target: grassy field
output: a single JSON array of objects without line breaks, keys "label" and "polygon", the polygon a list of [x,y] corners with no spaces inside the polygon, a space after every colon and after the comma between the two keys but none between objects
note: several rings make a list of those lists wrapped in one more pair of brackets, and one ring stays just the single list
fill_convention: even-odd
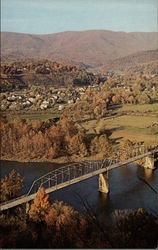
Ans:
[{"label": "grassy field", "polygon": [[[143,141],[150,144],[153,143],[158,143],[158,117],[157,115],[153,115],[153,113],[158,112],[158,104],[155,104],[151,105],[135,105],[125,106],[117,111],[118,114],[120,111],[136,111],[131,115],[127,115],[117,116],[110,118],[103,118],[99,120],[92,120],[82,123],[82,125],[87,131],[87,133],[92,134],[96,132],[100,132],[109,131],[110,136],[109,138],[114,140],[115,141],[119,142],[122,140],[128,139],[138,141]],[[150,109],[150,113],[146,113],[148,109],[149,111]],[[141,114],[138,114],[137,111],[141,112]]]},{"label": "grassy field", "polygon": [[60,117],[60,113],[62,113],[56,109],[52,109],[54,110],[44,111],[32,111],[18,112],[14,114],[12,113],[7,113],[7,117],[8,121],[11,121],[17,118],[17,116],[18,116],[23,119],[36,120],[45,121],[49,119],[54,119],[52,118]]},{"label": "grassy field", "polygon": [[151,104],[135,105],[125,105],[122,107],[118,109],[118,112],[126,111],[129,112],[127,111],[140,112],[148,112],[157,113],[158,115],[158,103],[154,103],[156,104]]},{"label": "grassy field", "polygon": [[[38,113],[34,114],[34,113],[32,114],[26,113],[24,114],[20,114],[19,117],[23,119],[35,120],[39,120],[43,121],[53,118],[53,114],[47,113]],[[16,119],[17,115],[12,114],[7,116],[9,122],[10,121]]]},{"label": "grassy field", "polygon": [[113,126],[116,127],[120,127],[124,128],[124,127],[140,128],[145,129],[150,126],[154,123],[158,122],[158,118],[156,117],[144,116],[128,115],[122,115],[124,116],[117,117],[111,120],[112,119],[107,120],[106,122],[106,126],[109,127]]}]

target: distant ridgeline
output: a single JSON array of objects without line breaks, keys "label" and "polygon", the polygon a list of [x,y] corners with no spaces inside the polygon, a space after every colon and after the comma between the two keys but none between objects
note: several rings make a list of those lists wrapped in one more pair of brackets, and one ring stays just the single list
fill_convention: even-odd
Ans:
[{"label": "distant ridgeline", "polygon": [[[79,65],[82,64],[93,68],[102,66],[108,64],[110,60],[115,60],[121,58],[140,52],[155,50],[158,48],[157,39],[158,32],[116,32],[105,30],[91,30],[87,31],[83,31],[63,32],[54,34],[44,35],[34,35],[17,33],[9,32],[1,32],[1,49],[2,59],[9,58],[13,60],[20,60],[28,58],[33,58],[37,60],[42,59],[47,59],[53,61],[70,63]],[[149,56],[148,59],[149,62]]]}]

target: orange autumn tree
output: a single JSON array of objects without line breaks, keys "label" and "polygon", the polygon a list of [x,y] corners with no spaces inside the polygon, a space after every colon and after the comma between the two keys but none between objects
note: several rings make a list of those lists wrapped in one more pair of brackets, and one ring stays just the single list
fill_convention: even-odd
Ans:
[{"label": "orange autumn tree", "polygon": [[19,172],[18,174],[14,168],[10,173],[1,180],[0,193],[1,201],[6,201],[14,198],[20,195],[20,192],[23,185],[23,180]]},{"label": "orange autumn tree", "polygon": [[45,224],[46,222],[48,232],[54,232],[52,239],[53,242],[55,246],[65,246],[65,242],[67,244],[71,244],[71,247],[77,248],[82,247],[84,246],[82,237],[84,237],[86,232],[87,226],[86,220],[76,211],[70,206],[66,204],[62,201],[57,201],[53,203],[53,204],[45,218]]},{"label": "orange autumn tree", "polygon": [[120,160],[124,161],[133,156],[132,154],[135,143],[131,141],[128,139],[126,140],[125,140],[120,143],[120,147],[119,151],[120,157],[119,155]]},{"label": "orange autumn tree", "polygon": [[69,120],[68,116],[65,114],[64,113],[62,117],[61,117],[59,125],[60,125],[61,131],[63,131],[63,132],[65,136],[65,139],[68,143],[72,136],[76,135],[74,134],[77,134],[78,131],[73,121]]},{"label": "orange autumn tree", "polygon": [[37,195],[34,200],[28,213],[29,213],[29,216],[31,220],[37,223],[39,223],[45,220],[45,216],[46,216],[48,212],[50,207],[49,196],[50,195],[46,194],[45,190],[43,187],[39,189]]}]

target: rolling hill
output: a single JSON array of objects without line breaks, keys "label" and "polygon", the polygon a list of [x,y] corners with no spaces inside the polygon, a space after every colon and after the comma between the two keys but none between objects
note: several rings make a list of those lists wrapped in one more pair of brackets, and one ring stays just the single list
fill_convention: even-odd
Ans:
[{"label": "rolling hill", "polygon": [[156,63],[158,68],[158,49],[155,50],[143,51],[132,54],[125,57],[123,57],[113,60],[109,60],[109,62],[103,66],[100,67],[100,69],[105,70],[123,70],[128,68],[133,67],[149,64],[153,64],[154,66]]},{"label": "rolling hill", "polygon": [[9,58],[19,60],[30,57],[37,59],[43,59],[56,60],[59,62],[66,62],[76,64],[84,64],[93,67],[99,66],[107,64],[110,60],[114,60],[141,51],[154,50],[158,48],[158,33],[156,32],[147,33],[139,32],[125,33],[127,32],[117,32],[102,30],[90,30],[92,31],[71,32],[71,31],[47,35],[36,35],[16,33],[4,32],[1,33],[1,51],[2,59]]}]

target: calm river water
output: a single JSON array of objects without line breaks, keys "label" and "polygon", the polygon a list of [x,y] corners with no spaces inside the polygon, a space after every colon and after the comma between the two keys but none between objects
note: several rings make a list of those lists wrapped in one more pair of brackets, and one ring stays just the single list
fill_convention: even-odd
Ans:
[{"label": "calm river water", "polygon": [[[156,194],[143,182],[139,180],[138,176],[143,177],[158,193],[158,168],[154,171],[147,169],[142,168],[144,167],[139,167],[134,164],[129,165],[110,171],[109,175],[110,195],[102,194],[98,192],[98,177],[93,177],[89,179],[55,192],[51,194],[51,199],[56,200],[62,200],[68,204],[72,205],[76,210],[82,211],[84,207],[82,199],[87,201],[93,208],[100,217],[104,216],[110,217],[114,210],[119,209],[134,209],[142,207],[152,212],[154,211],[158,211],[158,194]],[[21,163],[17,162],[1,161],[1,179],[5,175],[9,173],[13,168],[20,172],[24,180],[24,185],[22,193],[26,193],[31,185],[34,179],[58,167],[59,166],[51,163]]]}]

